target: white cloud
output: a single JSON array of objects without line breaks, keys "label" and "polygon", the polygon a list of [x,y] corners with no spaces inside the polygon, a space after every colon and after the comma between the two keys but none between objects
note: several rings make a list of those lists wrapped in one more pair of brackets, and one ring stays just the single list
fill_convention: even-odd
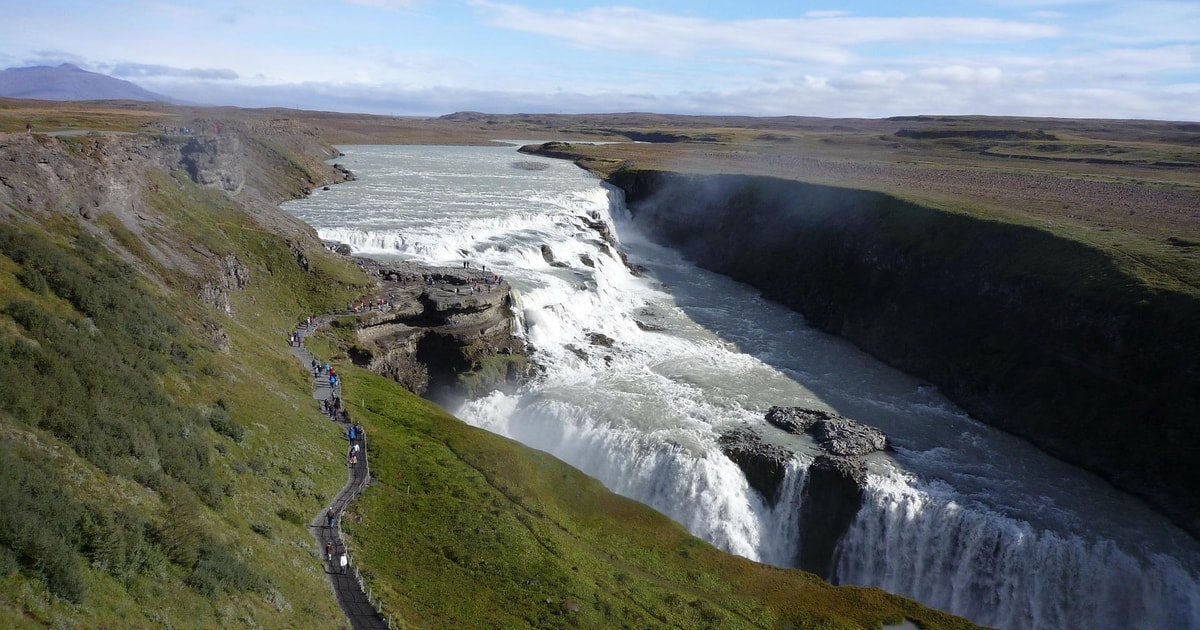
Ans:
[{"label": "white cloud", "polygon": [[894,70],[880,71],[882,70],[865,70],[830,80],[830,84],[838,89],[851,90],[872,90],[876,89],[894,87],[906,81],[908,77],[905,73]]},{"label": "white cloud", "polygon": [[126,63],[117,63],[106,71],[113,76],[131,79],[136,78],[165,77],[200,79],[209,80],[233,80],[238,78],[237,72],[229,69],[178,68],[169,66],[154,64]]},{"label": "white cloud", "polygon": [[814,10],[805,12],[804,16],[808,18],[820,18],[841,17],[849,15],[850,12],[842,10]]},{"label": "white cloud", "polygon": [[950,65],[922,69],[918,74],[921,78],[935,83],[962,86],[992,84],[999,83],[1004,73],[997,67],[974,68],[963,65]]},{"label": "white cloud", "polygon": [[421,4],[423,0],[342,0],[348,4],[362,6],[366,7],[393,10],[407,10],[412,9]]},{"label": "white cloud", "polygon": [[890,18],[849,17],[823,17],[819,19],[762,19],[721,21],[704,18],[672,15],[627,7],[594,8],[575,11],[541,11],[520,5],[476,0],[471,3],[483,12],[488,24],[501,28],[542,35],[578,48],[616,53],[693,59],[717,55],[759,56],[827,63],[851,63],[856,57],[852,49],[855,45],[890,42],[1003,41],[1045,38],[1060,34],[1059,26],[985,18],[902,17]]}]

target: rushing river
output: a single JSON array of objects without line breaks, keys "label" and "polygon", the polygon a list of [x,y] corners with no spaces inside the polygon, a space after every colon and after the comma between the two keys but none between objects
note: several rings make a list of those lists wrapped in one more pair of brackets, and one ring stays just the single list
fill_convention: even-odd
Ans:
[{"label": "rushing river", "polygon": [[[348,243],[360,254],[455,266],[467,259],[502,274],[514,286],[517,323],[545,371],[516,393],[462,403],[452,411],[468,422],[544,450],[596,477],[614,491],[651,505],[724,550],[764,562],[788,566],[796,556],[800,497],[814,446],[803,438],[781,435],[762,418],[772,404],[829,409],[885,430],[897,450],[871,456],[865,504],[835,553],[835,582],[874,585],[997,627],[1012,629],[1127,629],[1200,628],[1200,544],[1139,502],[1091,475],[1047,456],[1025,442],[972,420],[929,385],[881,364],[846,342],[811,329],[802,317],[763,299],[751,288],[692,266],[673,251],[648,242],[625,210],[620,195],[570,163],[520,155],[509,147],[351,146],[339,160],[360,178],[283,206],[316,228],[324,239]],[[778,506],[770,509],[716,444],[722,431],[748,424],[797,450]],[[607,221],[631,260],[649,271],[636,278],[581,218]],[[544,244],[565,267],[551,266],[542,254]]]}]

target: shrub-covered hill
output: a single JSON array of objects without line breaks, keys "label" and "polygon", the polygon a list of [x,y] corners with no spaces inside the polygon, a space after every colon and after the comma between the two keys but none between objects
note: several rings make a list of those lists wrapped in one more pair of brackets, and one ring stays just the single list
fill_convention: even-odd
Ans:
[{"label": "shrub-covered hill", "polygon": [[[155,118],[129,134],[0,134],[0,362],[7,370],[0,397],[0,627],[163,628],[258,627],[346,627],[306,526],[345,481],[343,435],[317,412],[306,372],[287,351],[284,339],[303,315],[329,311],[371,289],[358,267],[324,250],[311,229],[280,212],[275,203],[343,176],[322,162],[335,154],[307,129],[252,113],[190,112],[188,119]],[[969,627],[967,623],[873,589],[833,588],[799,572],[776,569],[724,555],[643,506],[611,495],[593,481],[547,456],[467,426],[383,379],[351,372],[346,386],[354,414],[369,427],[378,483],[369,489],[353,513],[351,549],[386,608],[403,627],[577,626],[582,627],[872,627],[907,617],[927,627]],[[337,355],[346,342],[344,327],[313,343],[323,355]],[[71,124],[87,130],[88,113],[76,111]]]},{"label": "shrub-covered hill", "polygon": [[338,175],[320,162],[334,153],[300,133],[261,134],[231,121],[219,137],[152,133],[53,137],[40,134],[0,134],[0,362],[6,374],[0,398],[0,627],[344,627],[306,524],[345,481],[339,431],[317,413],[305,373],[288,352],[283,339],[302,315],[327,310],[364,290],[368,280],[353,266],[325,252],[310,229],[286,217],[272,204]]}]

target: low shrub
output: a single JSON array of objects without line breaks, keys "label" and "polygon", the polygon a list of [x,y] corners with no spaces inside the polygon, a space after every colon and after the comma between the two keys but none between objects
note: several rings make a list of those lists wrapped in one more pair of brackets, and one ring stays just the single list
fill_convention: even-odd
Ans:
[{"label": "low shrub", "polygon": [[237,443],[241,443],[244,438],[245,431],[245,427],[233,419],[227,410],[219,406],[209,411],[207,415],[211,427],[219,434],[227,437]]},{"label": "low shrub", "polygon": [[295,510],[289,507],[285,507],[276,512],[277,516],[283,521],[297,525],[306,525],[306,519]]},{"label": "low shrub", "polygon": [[263,578],[239,560],[224,546],[214,541],[207,541],[200,549],[196,566],[186,581],[189,586],[208,597],[212,598],[229,591],[265,590],[268,585]]},{"label": "low shrub", "polygon": [[0,490],[0,539],[0,568],[10,573],[14,565],[27,575],[42,577],[51,592],[73,603],[83,603],[85,591],[77,549],[81,542],[80,535],[83,507],[64,491],[65,481],[60,473],[40,459],[40,455],[5,441],[0,441]]}]

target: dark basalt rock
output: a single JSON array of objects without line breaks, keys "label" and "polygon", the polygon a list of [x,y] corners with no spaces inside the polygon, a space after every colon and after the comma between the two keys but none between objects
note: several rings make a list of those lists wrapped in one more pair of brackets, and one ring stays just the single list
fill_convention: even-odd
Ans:
[{"label": "dark basalt rock", "polygon": [[739,466],[747,478],[749,485],[765,499],[769,506],[774,507],[779,499],[779,488],[785,475],[787,462],[793,457],[793,453],[782,447],[765,443],[759,435],[748,429],[737,429],[721,436],[718,441],[722,452]]},{"label": "dark basalt rock", "polygon": [[[833,579],[833,556],[839,540],[854,522],[863,501],[867,473],[865,461],[861,455],[888,448],[886,435],[877,429],[828,411],[801,408],[774,406],[765,415],[770,424],[789,433],[811,435],[823,452],[807,470],[808,477],[800,498],[800,543],[795,560],[795,566],[828,579]],[[736,429],[720,437],[719,443],[723,453],[741,468],[749,484],[773,507],[781,500],[795,500],[779,495],[787,464],[794,456],[793,452],[783,447],[765,442],[760,435],[749,429]]]},{"label": "dark basalt rock", "polygon": [[880,430],[846,418],[838,416],[820,421],[808,431],[816,438],[820,447],[834,455],[845,456],[862,455],[886,449],[888,445],[886,435]]},{"label": "dark basalt rock", "polygon": [[830,455],[820,455],[808,469],[808,481],[804,489],[801,508],[801,537],[796,561],[797,567],[828,579],[833,578],[833,557],[838,541],[853,523],[862,504],[866,475],[865,463],[861,458]]},{"label": "dark basalt rock", "polygon": [[774,406],[767,412],[766,419],[772,425],[793,434],[807,433],[814,438],[822,449],[834,455],[844,456],[863,455],[876,451],[885,450],[889,447],[886,434],[875,428],[844,417],[832,412],[794,407],[782,407]]},{"label": "dark basalt rock", "polygon": [[601,333],[593,332],[589,332],[586,336],[591,344],[597,346],[611,348],[615,341],[610,337]]},{"label": "dark basalt rock", "polygon": [[836,415],[828,412],[797,407],[785,407],[773,406],[767,411],[766,418],[769,423],[789,433],[800,435],[805,432],[820,420]]},{"label": "dark basalt rock", "polygon": [[[760,289],[764,297],[802,313],[814,327],[844,338],[888,364],[931,383],[973,417],[1027,439],[1056,457],[1098,473],[1118,487],[1146,499],[1196,537],[1200,537],[1200,466],[1195,465],[1195,447],[1200,441],[1200,301],[1190,289],[1169,290],[1143,281],[1111,251],[1031,224],[925,206],[877,192],[742,175],[686,175],[631,167],[614,171],[607,180],[624,191],[627,206],[644,236],[672,248],[697,265]],[[1050,184],[1046,187],[1076,192],[1076,183]],[[1120,194],[1097,187],[1094,194],[1111,198]],[[1180,196],[1182,206],[1198,207]],[[1086,268],[1086,278],[1072,272]]]},{"label": "dark basalt rock", "polygon": [[720,437],[718,442],[723,453],[739,466],[745,475],[750,486],[756,490],[773,509],[780,501],[800,500],[800,544],[794,560],[796,567],[832,580],[834,552],[841,537],[853,523],[861,506],[865,492],[866,462],[859,456],[845,456],[828,453],[818,455],[807,471],[808,478],[799,497],[782,497],[780,492],[787,468],[795,454],[789,449],[765,442],[761,436],[749,428],[733,429]]}]

